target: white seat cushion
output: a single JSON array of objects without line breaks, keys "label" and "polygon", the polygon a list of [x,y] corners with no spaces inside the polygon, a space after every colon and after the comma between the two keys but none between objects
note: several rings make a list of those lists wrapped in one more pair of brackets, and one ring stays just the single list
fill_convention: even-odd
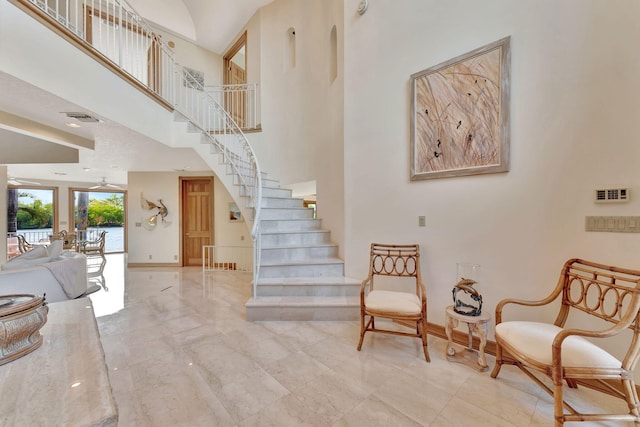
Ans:
[{"label": "white seat cushion", "polygon": [[[512,347],[518,350],[528,358],[546,365],[552,365],[552,344],[555,337],[563,329],[552,324],[523,321],[508,321],[496,325],[495,335]],[[569,368],[585,367],[602,368],[621,368],[621,362],[607,352],[583,337],[575,336],[570,336],[563,341],[562,348],[562,366]]]},{"label": "white seat cushion", "polygon": [[379,290],[372,291],[365,297],[365,305],[367,309],[377,312],[392,312],[403,315],[419,315],[421,312],[421,302],[417,295],[409,293]]}]

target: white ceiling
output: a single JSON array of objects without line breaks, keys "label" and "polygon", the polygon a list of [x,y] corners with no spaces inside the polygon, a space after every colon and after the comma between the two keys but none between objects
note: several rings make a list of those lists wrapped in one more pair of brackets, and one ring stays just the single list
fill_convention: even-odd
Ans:
[{"label": "white ceiling", "polygon": [[[95,150],[79,148],[79,164],[32,164],[26,165],[14,164],[8,165],[8,173],[10,177],[34,180],[52,180],[97,183],[104,177],[109,183],[126,185],[128,171],[140,171],[209,170],[208,166],[192,149],[168,147],[110,121],[102,119],[100,123],[82,123],[82,127],[75,129],[67,127],[64,123],[73,122],[60,112],[77,111],[96,114],[6,74],[0,72],[0,111],[5,111],[76,135],[95,140]],[[128,0],[138,13],[149,21],[198,45],[219,54],[224,52],[259,8],[274,0]],[[0,137],[0,147],[4,144]]]},{"label": "white ceiling", "polygon": [[232,43],[249,20],[259,8],[274,1],[272,0],[127,0],[137,12],[147,20],[168,30],[202,47],[221,55]]},{"label": "white ceiling", "polygon": [[[210,169],[198,154],[190,148],[171,148],[108,120],[97,123],[80,123],[82,127],[74,129],[66,126],[67,122],[78,122],[68,118],[60,112],[81,111],[94,115],[92,112],[80,107],[4,73],[0,73],[0,111],[5,111],[76,135],[95,140],[95,150],[79,148],[79,163],[23,165],[15,164],[8,165],[8,175],[14,178],[86,182],[88,183],[99,182],[104,176],[108,182],[116,184],[127,184],[127,171],[169,171],[186,169],[196,171]],[[7,143],[0,140],[0,146],[8,147]]]}]

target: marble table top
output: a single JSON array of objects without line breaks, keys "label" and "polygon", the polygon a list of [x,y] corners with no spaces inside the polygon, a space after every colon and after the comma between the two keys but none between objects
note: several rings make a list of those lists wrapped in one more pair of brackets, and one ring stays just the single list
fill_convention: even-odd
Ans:
[{"label": "marble table top", "polygon": [[24,426],[28,425],[49,426],[116,426],[118,422],[118,411],[113,398],[103,351],[91,302],[87,297],[73,300],[49,304],[48,320],[41,330],[44,339],[42,346],[31,353],[0,367],[0,426]]}]

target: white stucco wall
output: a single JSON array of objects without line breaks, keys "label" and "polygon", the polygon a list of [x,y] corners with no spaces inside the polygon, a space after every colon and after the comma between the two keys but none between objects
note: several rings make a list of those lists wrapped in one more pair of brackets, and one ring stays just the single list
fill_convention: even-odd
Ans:
[{"label": "white stucco wall", "polygon": [[[318,161],[319,151],[328,138],[327,123],[328,119],[327,102],[329,83],[327,66],[329,55],[328,47],[331,22],[326,2],[304,2],[297,0],[278,0],[264,7],[259,11],[260,45],[259,59],[262,106],[262,134],[249,134],[262,168],[284,184],[314,180],[320,165]],[[285,55],[287,51],[287,29],[295,28],[296,64],[293,69],[285,65]],[[251,71],[256,52],[250,44],[248,48],[248,66]]]},{"label": "white stucco wall", "polygon": [[[371,242],[421,244],[423,274],[429,293],[429,321],[444,324],[444,306],[451,304],[451,289],[454,284],[456,261],[482,264],[482,290],[486,309],[492,312],[498,300],[507,297],[533,298],[545,296],[553,288],[563,262],[572,256],[633,268],[640,268],[640,234],[584,232],[586,215],[636,215],[640,207],[638,161],[640,150],[634,126],[640,107],[640,82],[635,72],[640,65],[640,54],[630,41],[640,38],[640,27],[635,22],[640,3],[632,0],[599,1],[595,0],[534,1],[486,0],[374,2],[363,16],[354,15],[359,0],[345,0],[345,112],[344,116],[346,224],[345,251],[347,275],[363,278],[367,270],[368,248]],[[410,75],[509,35],[511,39],[511,170],[507,173],[409,182],[410,103]],[[593,189],[611,186],[629,186],[632,201],[622,204],[594,204]],[[418,227],[419,215],[426,215],[426,228]]]},{"label": "white stucco wall", "polygon": [[[128,192],[129,198],[128,221],[128,241],[129,245],[128,262],[135,264],[171,264],[180,262],[180,180],[180,176],[211,176],[212,172],[202,171],[192,171],[190,172],[129,172],[128,177]],[[233,224],[227,220],[228,212],[228,205],[232,198],[218,179],[214,177],[214,239],[216,245],[251,246],[251,237],[245,222]],[[143,210],[140,203],[140,196],[142,192],[147,200],[155,201],[161,198],[167,207],[169,214],[166,219],[171,222],[168,226],[158,225],[150,231],[141,226],[135,226],[149,216],[148,211]]]},{"label": "white stucco wall", "polygon": [[[261,168],[285,187],[311,181],[317,181],[318,213],[325,227],[332,230],[332,240],[340,244],[341,251],[344,238],[344,170],[343,129],[342,125],[344,97],[343,48],[343,0],[312,2],[297,0],[278,0],[260,9],[246,25],[247,39],[248,82],[258,81],[260,85],[262,132],[247,135],[257,155]],[[333,25],[337,28],[338,46],[338,76],[334,81],[330,81],[330,36]],[[290,27],[295,29],[296,59],[294,68],[288,67],[286,59],[288,47],[287,31]]]},{"label": "white stucco wall", "polygon": [[222,57],[212,52],[197,46],[191,42],[157,27],[155,29],[165,43],[173,42],[175,46],[173,50],[176,62],[185,67],[204,73],[204,85],[217,85],[222,84]]},{"label": "white stucco wall", "polygon": [[[492,313],[498,301],[506,297],[539,298],[547,295],[555,285],[564,260],[575,257],[639,269],[640,234],[584,232],[585,215],[636,215],[640,206],[637,160],[640,155],[633,124],[640,108],[640,82],[634,74],[640,65],[640,54],[629,41],[640,37],[640,28],[634,23],[640,4],[633,0],[600,1],[596,0],[486,0],[413,0],[372,2],[364,16],[356,13],[359,0],[314,3],[292,0],[277,0],[260,11],[263,134],[251,137],[263,169],[280,177],[283,184],[315,180],[317,184],[319,216],[340,245],[348,277],[363,278],[367,272],[370,243],[420,243],[422,250],[422,270],[428,290],[429,321],[444,325],[444,307],[450,305],[458,261],[482,264],[481,289],[485,310]],[[511,171],[505,173],[410,182],[410,75],[507,36],[511,36]],[[331,86],[328,81],[328,41],[336,4],[339,8],[337,27],[339,51],[338,78]],[[594,204],[594,188],[629,187],[632,201],[621,204]],[[284,69],[285,30],[295,26],[298,47],[295,70]],[[521,313],[526,317],[543,320],[552,318],[553,309]],[[613,344],[607,346],[619,357],[623,345]],[[418,216],[426,216],[426,227],[418,227]],[[303,14],[315,17],[313,24],[304,20]]]}]

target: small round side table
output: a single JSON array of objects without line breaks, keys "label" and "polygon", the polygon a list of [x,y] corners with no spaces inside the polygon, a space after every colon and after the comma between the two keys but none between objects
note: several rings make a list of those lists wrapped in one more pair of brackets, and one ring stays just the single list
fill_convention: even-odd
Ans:
[{"label": "small round side table", "polygon": [[[448,340],[446,352],[447,354],[447,360],[466,364],[480,371],[486,371],[488,367],[484,353],[487,338],[488,328],[488,324],[491,318],[490,314],[484,312],[477,316],[470,316],[457,313],[453,310],[453,306],[446,307],[446,324],[445,329]],[[453,345],[452,334],[453,329],[458,326],[459,322],[466,323],[468,328],[468,348],[461,353],[457,353]],[[480,342],[478,351],[473,350],[472,341],[474,331],[478,335]]]}]

